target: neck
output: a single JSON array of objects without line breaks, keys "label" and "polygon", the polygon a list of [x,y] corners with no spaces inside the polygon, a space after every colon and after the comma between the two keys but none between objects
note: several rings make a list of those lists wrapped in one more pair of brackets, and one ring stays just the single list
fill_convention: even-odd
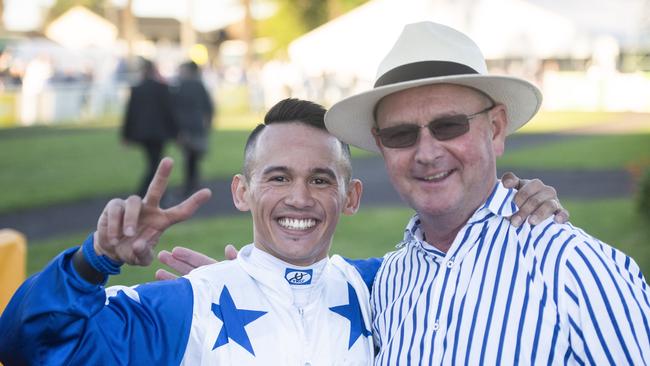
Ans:
[{"label": "neck", "polygon": [[495,177],[493,184],[486,184],[484,193],[480,195],[472,205],[468,205],[466,210],[452,210],[442,213],[435,213],[417,212],[426,238],[426,242],[443,252],[447,253],[461,229],[466,225],[469,220],[478,208],[485,203],[496,183]]},{"label": "neck", "polygon": [[426,242],[443,252],[448,252],[458,233],[467,222],[472,215],[463,218],[457,217],[449,217],[443,218],[437,215],[428,215],[425,213],[418,213],[421,222],[422,228],[425,234]]}]

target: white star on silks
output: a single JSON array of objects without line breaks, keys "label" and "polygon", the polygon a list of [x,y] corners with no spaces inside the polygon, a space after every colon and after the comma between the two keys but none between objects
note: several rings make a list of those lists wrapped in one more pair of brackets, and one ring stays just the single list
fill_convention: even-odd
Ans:
[{"label": "white star on silks", "polygon": [[219,299],[220,304],[212,303],[211,310],[223,323],[222,328],[212,349],[215,349],[228,343],[230,339],[237,343],[249,352],[255,357],[255,354],[249,338],[244,327],[268,312],[239,309],[235,306],[234,302],[226,286],[224,286]]},{"label": "white star on silks", "polygon": [[353,287],[348,282],[348,291],[349,303],[346,305],[342,305],[328,308],[332,311],[344,317],[350,321],[350,333],[348,350],[352,347],[356,341],[361,336],[368,336],[372,334],[365,327],[357,294]]}]

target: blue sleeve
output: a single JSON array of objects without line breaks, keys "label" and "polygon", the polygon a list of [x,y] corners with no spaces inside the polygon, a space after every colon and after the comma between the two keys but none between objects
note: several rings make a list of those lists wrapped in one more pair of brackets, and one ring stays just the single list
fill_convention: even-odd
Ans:
[{"label": "blue sleeve", "polygon": [[90,284],[81,278],[72,267],[72,257],[77,247],[64,252],[56,258],[41,272],[31,277],[18,289],[0,318],[0,361],[7,365],[59,365],[63,364],[86,365],[163,365],[180,364],[186,347],[192,322],[193,298],[191,285],[187,279],[156,282],[120,291],[106,303],[106,293],[103,286]]},{"label": "blue sleeve", "polygon": [[360,274],[363,280],[366,284],[370,292],[372,292],[372,286],[376,275],[378,270],[382,263],[383,258],[354,259],[344,258],[349,264],[355,267]]}]

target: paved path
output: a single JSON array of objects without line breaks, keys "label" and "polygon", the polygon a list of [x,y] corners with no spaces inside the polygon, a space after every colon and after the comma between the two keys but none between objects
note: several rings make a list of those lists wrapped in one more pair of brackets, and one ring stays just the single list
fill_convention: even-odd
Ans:
[{"label": "paved path", "polygon": [[[26,234],[29,240],[45,239],[53,236],[92,230],[96,225],[96,221],[104,206],[111,197],[104,196],[19,212],[0,215],[0,228],[13,228]],[[542,179],[545,183],[554,186],[560,193],[560,199],[583,199],[628,197],[633,194],[634,184],[632,178],[626,171],[620,170],[586,171],[567,171],[524,169],[507,169],[500,169],[499,175],[505,170],[513,170],[518,176],[529,178],[534,177]],[[390,184],[386,174],[380,157],[353,160],[355,176],[363,180],[364,188],[362,207],[397,205],[401,204],[399,197]],[[214,180],[206,184],[213,192],[213,198],[197,212],[196,217],[206,217],[222,215],[231,215],[239,213],[232,204],[229,180]],[[508,140],[508,151],[569,138],[576,138],[564,135],[548,134],[516,135]]]}]

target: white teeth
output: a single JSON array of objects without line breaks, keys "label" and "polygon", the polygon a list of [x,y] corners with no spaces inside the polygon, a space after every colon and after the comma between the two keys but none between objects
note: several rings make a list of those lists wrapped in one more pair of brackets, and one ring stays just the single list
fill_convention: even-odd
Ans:
[{"label": "white teeth", "polygon": [[445,171],[432,176],[430,176],[424,177],[424,180],[429,181],[440,179],[450,175],[451,173],[451,171]]},{"label": "white teeth", "polygon": [[282,227],[293,230],[305,230],[315,226],[316,222],[314,219],[298,219],[286,218],[282,218],[277,221]]}]

